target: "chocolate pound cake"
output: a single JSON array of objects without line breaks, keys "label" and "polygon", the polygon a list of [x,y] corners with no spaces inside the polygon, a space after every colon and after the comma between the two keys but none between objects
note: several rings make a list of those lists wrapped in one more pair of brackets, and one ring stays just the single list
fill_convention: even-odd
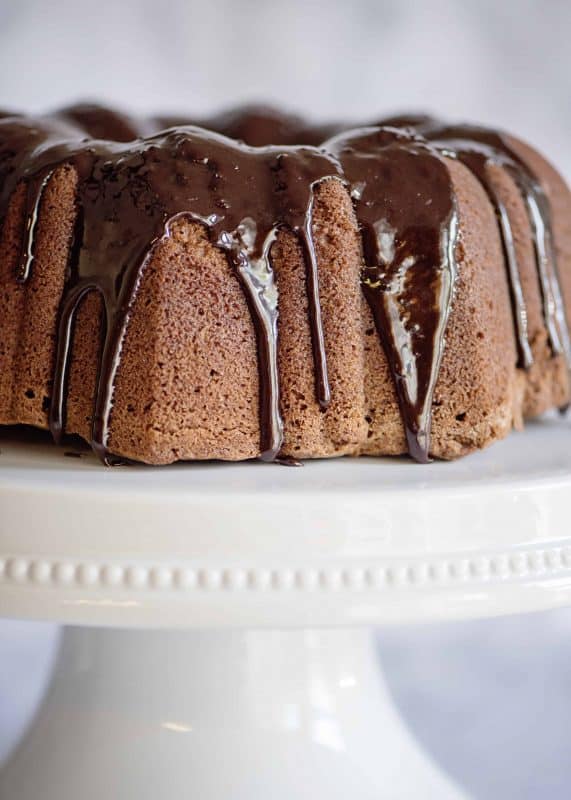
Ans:
[{"label": "chocolate pound cake", "polygon": [[561,177],[539,154],[515,138],[477,126],[449,126],[425,116],[392,118],[358,128],[335,125],[319,128],[265,109],[245,109],[194,124],[183,118],[138,120],[103,107],[83,105],[38,118],[0,113],[0,425],[27,424],[50,429],[57,442],[65,432],[81,435],[107,463],[121,457],[156,464],[195,459],[277,459],[410,453],[417,461],[462,456],[501,438],[527,418],[569,403],[571,348],[567,319],[571,313],[571,196]]}]

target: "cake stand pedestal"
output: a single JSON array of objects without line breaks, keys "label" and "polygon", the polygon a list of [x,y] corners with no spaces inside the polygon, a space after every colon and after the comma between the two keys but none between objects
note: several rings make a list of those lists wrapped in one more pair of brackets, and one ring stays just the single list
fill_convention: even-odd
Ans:
[{"label": "cake stand pedestal", "polygon": [[1,800],[142,800],[196,798],[200,800],[399,800],[459,800],[467,796],[421,751],[392,704],[373,648],[371,626],[384,623],[473,617],[544,609],[571,603],[571,453],[568,422],[552,418],[467,461],[423,468],[402,460],[309,462],[302,470],[256,464],[103,469],[88,455],[74,461],[43,441],[21,444],[0,433],[0,613],[12,617],[55,620],[65,625],[52,682],[33,726],[0,773]]}]

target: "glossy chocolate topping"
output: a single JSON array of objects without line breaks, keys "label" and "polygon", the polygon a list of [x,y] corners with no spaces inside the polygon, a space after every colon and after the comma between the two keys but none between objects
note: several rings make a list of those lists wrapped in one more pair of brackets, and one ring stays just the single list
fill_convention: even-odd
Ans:
[{"label": "glossy chocolate topping", "polygon": [[[458,159],[473,172],[485,189],[496,212],[510,286],[520,366],[527,368],[534,362],[528,334],[526,305],[522,288],[510,216],[490,177],[488,168],[492,164],[499,164],[511,175],[521,192],[527,211],[532,232],[538,277],[542,293],[544,318],[553,354],[563,354],[571,371],[571,342],[558,275],[552,234],[549,202],[539,181],[510,145],[508,139],[501,132],[474,125],[446,125],[427,114],[393,116],[381,119],[374,125],[410,130],[426,139],[445,156]],[[336,133],[340,133],[347,127],[339,124],[308,126],[295,116],[280,114],[274,110],[259,107],[242,109],[207,121],[214,130],[239,138],[250,144],[291,143],[318,144]]]},{"label": "glossy chocolate topping", "polygon": [[171,235],[173,222],[184,217],[204,225],[212,242],[226,253],[235,277],[243,288],[256,333],[259,358],[261,458],[276,459],[283,441],[277,354],[279,300],[270,251],[279,229],[295,232],[305,255],[308,302],[318,401],[325,410],[331,398],[319,296],[319,267],[313,237],[312,217],[315,186],[325,180],[341,180],[350,190],[362,236],[364,261],[362,286],[394,379],[410,453],[419,461],[429,460],[432,401],[445,341],[445,331],[452,304],[457,270],[454,256],[457,227],[456,203],[444,156],[459,159],[471,169],[484,186],[497,211],[513,298],[515,328],[523,367],[532,364],[525,307],[509,217],[489,179],[487,164],[499,163],[512,174],[528,207],[544,301],[544,313],[553,351],[570,357],[569,335],[555,266],[548,201],[537,181],[497,132],[465,126],[447,127],[427,117],[402,117],[332,135],[340,126],[309,127],[300,119],[261,108],[233,112],[202,122],[209,130],[190,125],[182,118],[137,119],[100,106],[82,104],[42,118],[0,115],[0,221],[4,218],[12,192],[22,180],[26,185],[26,233],[16,278],[27,282],[33,270],[36,228],[44,191],[57,167],[72,164],[78,175],[76,234],[62,299],[49,423],[56,440],[65,430],[65,403],[75,315],[82,300],[90,291],[100,293],[104,309],[104,333],[93,420],[92,447],[106,461],[112,460],[108,448],[114,389],[124,336],[145,268],[158,243]]},{"label": "glossy chocolate topping", "polygon": [[456,270],[454,248],[457,226],[455,199],[448,171],[441,157],[413,135],[409,136],[394,129],[373,127],[341,134],[325,143],[326,149],[336,155],[352,188],[352,195],[362,234],[364,261],[362,288],[371,309],[389,363],[400,404],[410,454],[419,461],[428,461],[432,400],[443,349],[445,328],[450,313]]},{"label": "glossy chocolate topping", "polygon": [[[520,276],[510,216],[490,177],[488,169],[491,164],[499,164],[512,176],[522,195],[530,221],[538,276],[543,298],[543,315],[551,346],[555,355],[563,354],[571,371],[571,342],[558,275],[553,240],[549,202],[539,181],[510,145],[505,135],[498,131],[474,125],[447,125],[432,117],[422,114],[385,117],[374,125],[408,130],[414,134],[420,135],[445,156],[458,159],[473,172],[485,189],[496,212],[510,286],[520,367],[528,368],[533,360],[527,325],[527,311]],[[276,111],[267,111],[275,122],[271,134],[284,137],[284,142],[315,143],[342,131],[346,126],[335,124],[320,126],[304,126],[297,117],[282,115],[280,127],[275,124]],[[215,129],[225,134],[225,125],[229,119],[235,128],[239,124],[244,141],[251,143],[249,137],[256,138],[257,143],[264,144],[270,142],[263,137],[269,130],[258,122],[264,118],[264,109],[257,109],[253,117],[250,109],[244,109],[241,116],[238,112],[212,119]]]},{"label": "glossy chocolate topping", "polygon": [[556,263],[549,202],[539,181],[510,145],[505,135],[500,132],[473,125],[445,125],[427,115],[393,117],[380,123],[417,131],[444,155],[457,159],[470,169],[485,189],[497,215],[510,285],[514,314],[514,321],[519,350],[520,366],[529,367],[534,362],[527,327],[527,311],[521,283],[510,216],[490,177],[489,167],[494,164],[501,165],[511,176],[518,187],[525,204],[531,228],[538,276],[542,294],[544,319],[553,353],[564,356],[569,370],[571,370],[571,343]]}]

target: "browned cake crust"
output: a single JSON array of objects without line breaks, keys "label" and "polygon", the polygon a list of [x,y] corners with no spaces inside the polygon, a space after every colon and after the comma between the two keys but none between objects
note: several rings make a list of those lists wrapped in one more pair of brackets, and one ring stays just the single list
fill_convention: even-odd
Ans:
[{"label": "browned cake crust", "polygon": [[[156,465],[184,459],[248,459],[260,455],[260,385],[256,333],[244,292],[223,250],[211,243],[204,226],[187,218],[173,222],[170,236],[161,240],[147,264],[128,325],[115,384],[108,447],[115,454]],[[519,367],[509,285],[495,209],[479,180],[460,161],[445,159],[456,202],[458,226],[455,254],[458,274],[442,359],[432,401],[431,455],[448,460],[498,441],[526,418],[569,402],[570,388],[565,356],[552,353],[543,314],[530,222],[520,191],[509,172],[499,164],[489,166],[489,179],[509,212],[527,312],[528,330],[534,363],[527,371]],[[363,257],[360,233],[349,189],[333,178],[315,187],[313,237],[319,270],[319,295],[331,399],[326,410],[317,402],[305,263],[299,240],[292,232],[281,230],[270,254],[279,296],[278,357],[281,414],[284,428],[281,456],[298,458],[404,454],[408,447],[391,369],[361,288]],[[54,172],[45,189],[38,220],[33,273],[25,284],[15,278],[25,236],[25,185],[21,183],[11,197],[0,240],[0,424],[24,423],[47,429],[59,315],[77,215],[77,172],[66,164]],[[101,344],[102,304],[93,293],[83,301],[76,321],[67,394],[67,431],[90,440]],[[558,173],[530,147],[510,137],[509,144],[538,177],[550,201],[557,261],[567,314],[571,319],[571,195]]]}]

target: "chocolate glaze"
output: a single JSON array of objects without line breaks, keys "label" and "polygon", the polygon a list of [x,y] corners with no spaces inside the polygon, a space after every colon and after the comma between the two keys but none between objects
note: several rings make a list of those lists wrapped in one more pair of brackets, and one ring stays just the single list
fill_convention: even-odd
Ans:
[{"label": "chocolate glaze", "polygon": [[[550,208],[548,200],[537,178],[518,156],[502,134],[473,126],[453,126],[433,129],[429,135],[443,150],[450,139],[454,143],[453,150],[481,181],[491,198],[500,219],[506,249],[513,254],[508,261],[513,288],[516,274],[520,279],[509,216],[491,187],[486,168],[489,163],[500,163],[513,178],[521,193],[530,221],[538,275],[543,299],[543,315],[553,353],[564,356],[571,370],[571,345],[562,294],[559,281],[553,240]],[[518,311],[526,313],[520,284],[514,291],[516,306],[516,321]],[[524,361],[524,365],[528,366],[529,362]],[[518,291],[521,299],[517,298]]]},{"label": "chocolate glaze", "polygon": [[454,254],[457,220],[456,204],[449,174],[442,158],[416,137],[388,128],[365,128],[336,136],[324,146],[337,156],[349,181],[362,234],[365,266],[362,277],[362,288],[371,309],[389,364],[397,392],[410,453],[417,461],[428,461],[432,402],[444,344],[444,333],[450,312],[457,269]]},{"label": "chocolate glaze", "polygon": [[374,126],[337,133],[342,126],[307,126],[302,120],[261,107],[231,112],[202,122],[209,131],[188,124],[183,118],[138,119],[104,107],[83,104],[40,119],[0,114],[0,221],[5,216],[11,194],[20,182],[26,182],[26,232],[15,279],[26,283],[33,271],[36,229],[44,192],[55,170],[68,163],[78,174],[76,234],[61,304],[49,425],[57,441],[65,430],[65,402],[75,316],[82,299],[91,292],[98,292],[104,304],[104,332],[93,419],[92,447],[107,463],[112,460],[108,445],[114,387],[127,325],[145,269],[157,245],[171,235],[175,221],[185,218],[204,225],[212,242],[224,251],[248,303],[257,338],[260,378],[260,449],[262,459],[275,460],[283,442],[277,359],[278,329],[278,291],[271,264],[271,248],[279,229],[289,229],[297,235],[305,257],[309,314],[316,378],[316,398],[325,410],[331,397],[319,297],[319,277],[312,221],[315,188],[324,180],[342,180],[350,190],[362,236],[364,263],[361,284],[393,376],[410,453],[419,461],[429,460],[431,411],[457,272],[454,254],[458,220],[454,195],[444,156],[456,158],[466,164],[483,184],[497,212],[511,286],[516,330],[522,366],[532,364],[525,307],[509,217],[486,172],[489,162],[500,163],[514,178],[528,207],[544,301],[544,313],[553,351],[571,357],[567,325],[554,260],[548,202],[537,181],[499,133],[466,126],[447,127],[428,117],[397,117]]},{"label": "chocolate glaze", "polygon": [[549,201],[538,179],[515,151],[503,133],[473,125],[445,125],[434,118],[422,115],[392,117],[382,123],[417,130],[445,155],[458,159],[470,169],[485,189],[496,211],[510,282],[514,316],[521,366],[528,367],[534,362],[527,330],[527,313],[515,248],[514,237],[509,214],[493,185],[488,169],[491,164],[499,164],[510,174],[520,191],[526,207],[531,229],[538,277],[543,299],[543,316],[553,354],[564,356],[569,370],[571,370],[571,341],[559,279],[553,242],[551,216]]},{"label": "chocolate glaze", "polygon": [[[446,156],[458,159],[473,172],[485,189],[496,213],[506,263],[514,314],[514,324],[519,355],[519,366],[529,368],[533,361],[527,326],[527,311],[520,277],[510,216],[493,184],[488,171],[489,164],[499,164],[510,173],[521,192],[527,211],[531,226],[537,271],[543,299],[543,315],[553,353],[564,356],[571,371],[571,342],[559,280],[553,243],[549,203],[540,183],[527,164],[522,161],[505,135],[497,131],[474,125],[446,125],[439,120],[424,114],[408,114],[384,118],[373,124],[385,127],[410,129],[424,138]],[[305,126],[297,117],[281,115],[274,110],[261,107],[254,109],[248,108],[232,112],[209,121],[217,131],[233,135],[238,129],[246,142],[259,144],[282,141],[315,144],[348,127],[340,124]],[[266,115],[270,117],[273,124],[267,125]]]},{"label": "chocolate glaze", "polygon": [[458,140],[447,143],[441,147],[442,152],[462,162],[478,179],[484,188],[495,210],[507,269],[514,316],[514,322],[519,355],[520,366],[527,368],[533,364],[533,358],[528,331],[527,312],[515,247],[513,231],[509,214],[488,173],[488,165],[496,162],[495,151],[476,142]]}]

